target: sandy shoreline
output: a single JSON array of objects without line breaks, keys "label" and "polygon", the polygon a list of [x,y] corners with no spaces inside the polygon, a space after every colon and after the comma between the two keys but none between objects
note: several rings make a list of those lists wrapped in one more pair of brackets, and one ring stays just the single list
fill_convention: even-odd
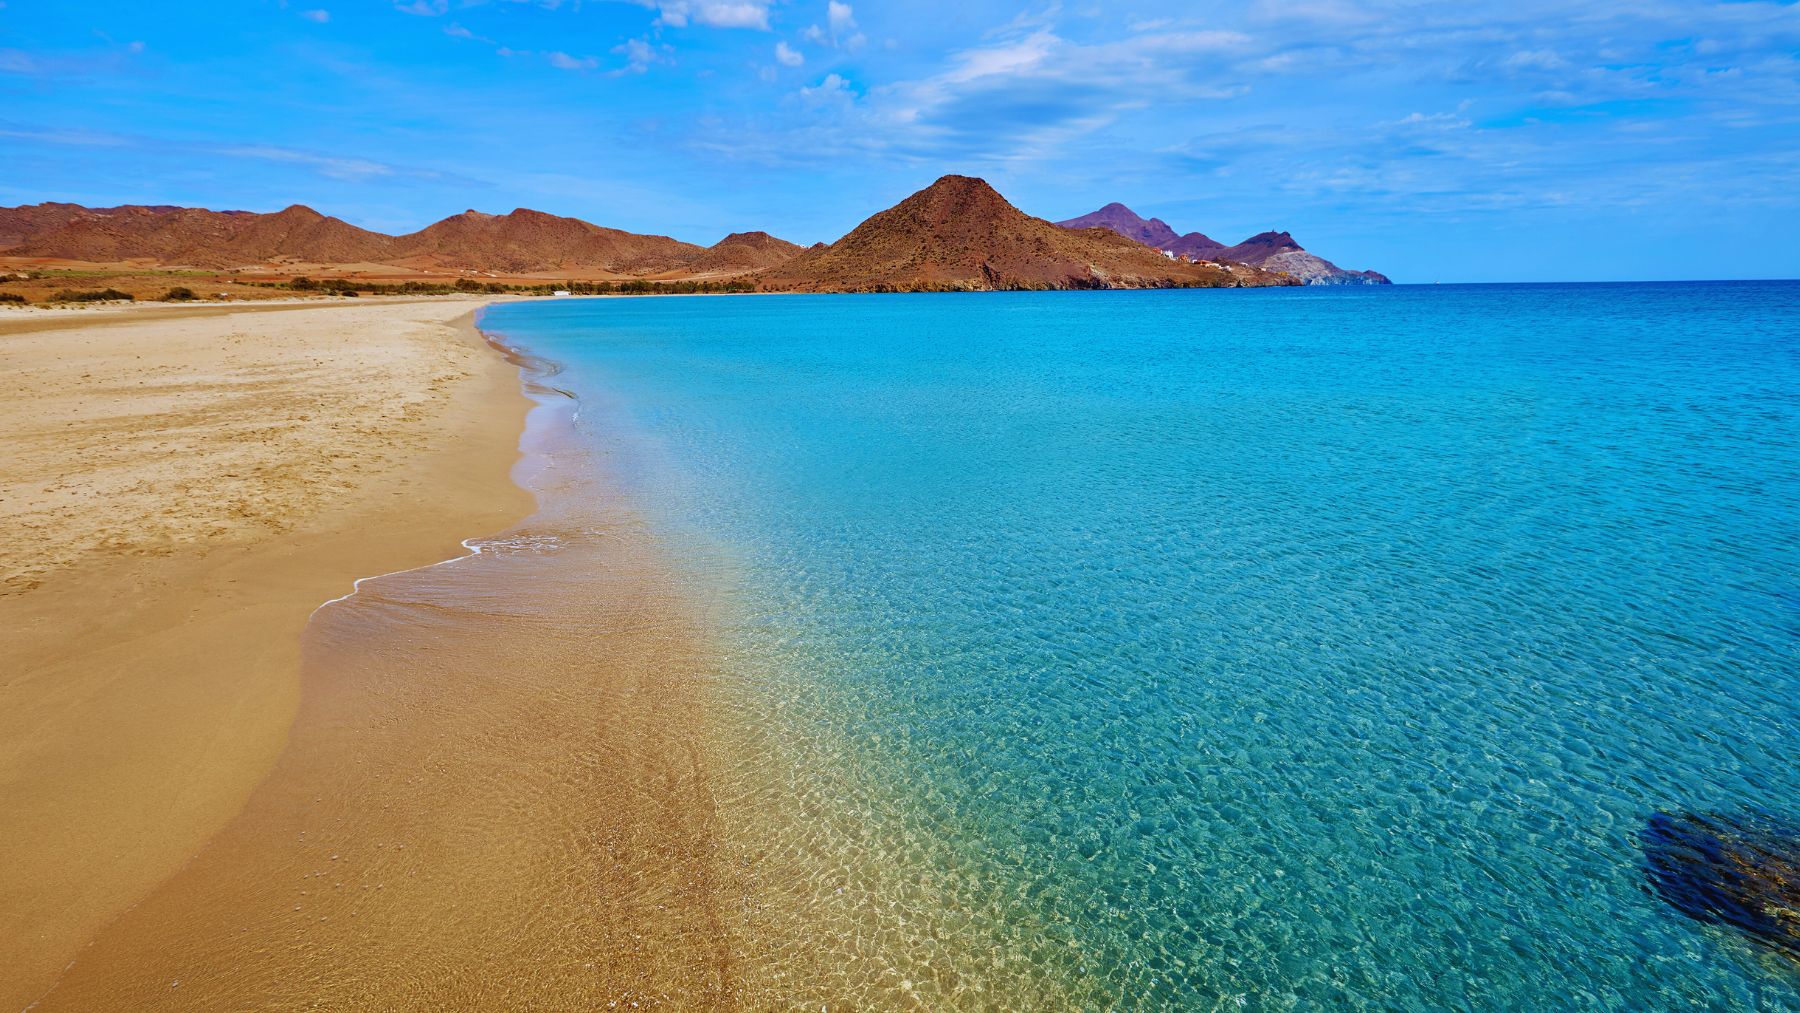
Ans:
[{"label": "sandy shoreline", "polygon": [[458,555],[461,539],[501,529],[530,511],[531,497],[508,480],[525,411],[517,370],[486,346],[468,318],[485,299],[178,308],[0,316],[0,409],[9,438],[0,446],[0,522],[12,535],[0,552],[0,744],[0,804],[16,831],[0,838],[0,930],[10,957],[0,975],[0,1008],[20,1008],[44,992],[89,939],[174,873],[240,809],[281,753],[299,702],[301,631],[317,605],[348,592],[352,580]]}]

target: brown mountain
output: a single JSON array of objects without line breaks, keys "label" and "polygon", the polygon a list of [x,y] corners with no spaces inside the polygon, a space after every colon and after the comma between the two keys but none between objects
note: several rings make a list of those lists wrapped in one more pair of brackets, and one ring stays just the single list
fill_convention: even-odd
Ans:
[{"label": "brown mountain", "polygon": [[686,271],[695,274],[705,274],[753,271],[772,267],[786,262],[805,250],[800,245],[783,240],[761,231],[730,234],[686,265]]},{"label": "brown mountain", "polygon": [[1178,237],[1167,249],[1177,255],[1197,260],[1216,260],[1225,259],[1218,256],[1218,251],[1225,249],[1225,245],[1199,232],[1191,232]]},{"label": "brown mountain", "polygon": [[[274,214],[147,206],[125,206],[107,209],[78,209],[71,214],[60,206],[51,214],[38,211],[40,221],[61,217],[61,223],[45,227],[6,253],[11,256],[47,257],[96,262],[150,259],[162,264],[216,267],[268,262],[282,258],[320,263],[342,263],[383,259],[391,250],[392,238],[355,227],[297,204]],[[28,209],[7,209],[12,214]]]},{"label": "brown mountain", "polygon": [[418,232],[396,238],[393,262],[406,266],[421,266],[514,273],[536,273],[593,267],[621,274],[648,274],[680,267],[704,253],[703,248],[664,236],[646,236],[594,225],[585,221],[518,208],[507,215],[491,215],[472,210],[444,219]]},{"label": "brown mountain", "polygon": [[1104,227],[1154,248],[1197,260],[1233,262],[1291,275],[1305,284],[1392,284],[1386,277],[1376,272],[1345,270],[1305,250],[1287,232],[1264,232],[1230,248],[1198,232],[1175,236],[1172,228],[1158,219],[1143,219],[1126,206],[1115,202],[1087,215],[1057,223],[1064,228]]},{"label": "brown mountain", "polygon": [[1166,222],[1156,218],[1145,219],[1123,204],[1115,201],[1092,213],[1056,223],[1060,227],[1068,229],[1105,228],[1157,250],[1197,260],[1218,259],[1209,255],[1212,251],[1223,249],[1224,245],[1198,232],[1179,235]]},{"label": "brown mountain", "polygon": [[85,214],[108,214],[122,209],[89,209],[77,204],[47,202],[39,204],[0,209],[0,252],[10,251],[41,235],[63,227],[76,218]]},{"label": "brown mountain", "polygon": [[1255,235],[1234,246],[1221,248],[1225,258],[1245,263],[1259,264],[1278,254],[1303,250],[1289,233],[1269,231]]},{"label": "brown mountain", "polygon": [[1122,203],[1113,202],[1096,211],[1076,218],[1055,223],[1065,229],[1105,228],[1159,250],[1169,250],[1179,238],[1176,232],[1161,219],[1144,219]]},{"label": "brown mountain", "polygon": [[165,205],[146,206],[128,205],[106,208],[92,208],[70,203],[47,202],[39,204],[0,209],[0,254],[10,255],[10,251],[41,235],[49,234],[79,219],[97,216],[111,216],[134,213],[166,214],[182,210],[179,206]]},{"label": "brown mountain", "polygon": [[[0,208],[0,250],[7,256],[52,258],[103,263],[148,259],[166,266],[230,267],[283,262],[317,264],[385,263],[405,267],[533,273],[575,269],[596,269],[624,275],[650,274],[681,268],[709,252],[664,236],[644,236],[521,208],[503,216],[467,211],[409,235],[395,237],[365,230],[299,205],[271,214],[158,206],[125,206],[95,210],[67,203]],[[740,271],[778,262],[764,243],[759,260]]]},{"label": "brown mountain", "polygon": [[761,288],[778,291],[867,291],[1199,287],[1227,287],[1292,283],[1254,269],[1178,262],[1103,228],[1069,230],[1020,212],[983,180],[951,174],[872,217],[832,245],[810,249],[784,264],[755,276]]}]

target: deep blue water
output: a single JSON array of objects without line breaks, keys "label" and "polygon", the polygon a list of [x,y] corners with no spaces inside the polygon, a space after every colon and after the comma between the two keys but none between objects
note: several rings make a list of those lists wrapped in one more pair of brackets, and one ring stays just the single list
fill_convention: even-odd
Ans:
[{"label": "deep blue water", "polygon": [[581,431],[687,568],[733,587],[725,651],[739,720],[783,778],[797,840],[784,853],[821,863],[819,925],[863,925],[870,1001],[912,994],[941,1009],[1043,994],[1044,978],[1086,1007],[1306,1009],[1800,1008],[1800,962],[1679,914],[1646,888],[1639,832],[1657,811],[1764,810],[1800,819],[1800,282],[1216,291],[557,300],[496,306],[483,326],[565,367],[556,381],[582,397]]}]

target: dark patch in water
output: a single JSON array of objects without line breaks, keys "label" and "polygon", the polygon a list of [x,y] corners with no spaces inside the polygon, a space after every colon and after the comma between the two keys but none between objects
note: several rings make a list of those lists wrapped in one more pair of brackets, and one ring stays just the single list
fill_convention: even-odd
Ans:
[{"label": "dark patch in water", "polygon": [[1704,923],[1730,925],[1756,940],[1800,959],[1800,826],[1758,812],[1737,815],[1657,813],[1651,817],[1641,835],[1647,880],[1651,890],[1686,915]]}]

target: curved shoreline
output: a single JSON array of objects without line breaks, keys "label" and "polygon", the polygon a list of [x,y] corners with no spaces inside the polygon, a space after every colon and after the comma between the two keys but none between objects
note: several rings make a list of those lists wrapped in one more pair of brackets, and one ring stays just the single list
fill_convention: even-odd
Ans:
[{"label": "curved shoreline", "polygon": [[530,496],[509,481],[527,408],[517,369],[494,354],[472,326],[469,300],[115,312],[0,332],[0,354],[12,393],[1,516],[27,535],[8,559],[0,622],[17,633],[0,648],[0,803],[27,829],[0,843],[8,878],[0,894],[0,935],[9,939],[9,966],[0,973],[0,1006],[22,1007],[44,992],[93,936],[183,868],[238,811],[283,750],[299,704],[300,633],[320,605],[357,575],[425,565],[474,531],[497,531],[530,509]]},{"label": "curved shoreline", "polygon": [[567,429],[577,406],[528,373],[525,387],[537,393],[512,478],[537,496],[538,509],[464,556],[358,581],[358,590],[314,614],[302,638],[304,686],[284,750],[243,806],[196,858],[99,933],[39,1004],[41,1009],[212,1008],[320,1003],[337,1007],[583,1005],[649,1000],[713,1007],[734,1001],[754,939],[746,880],[724,848],[713,796],[710,631],[666,566],[655,537]]}]

